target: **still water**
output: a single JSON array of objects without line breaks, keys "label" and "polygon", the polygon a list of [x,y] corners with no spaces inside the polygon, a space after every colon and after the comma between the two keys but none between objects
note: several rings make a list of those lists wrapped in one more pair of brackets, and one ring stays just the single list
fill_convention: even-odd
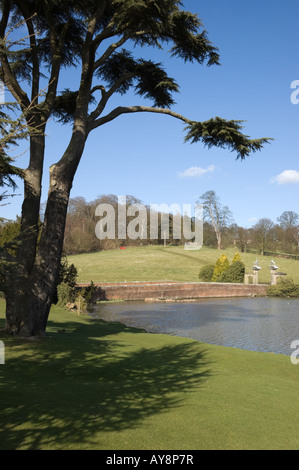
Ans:
[{"label": "still water", "polygon": [[119,321],[126,325],[144,329],[152,333],[160,333],[185,337],[207,343],[240,348],[248,350],[278,353],[289,355],[294,351],[291,347],[291,343],[295,340],[299,340],[299,299],[255,298],[235,298],[233,299],[211,299],[185,303],[155,303],[133,302],[107,303],[99,304],[93,307],[90,312],[92,316],[108,321]]}]

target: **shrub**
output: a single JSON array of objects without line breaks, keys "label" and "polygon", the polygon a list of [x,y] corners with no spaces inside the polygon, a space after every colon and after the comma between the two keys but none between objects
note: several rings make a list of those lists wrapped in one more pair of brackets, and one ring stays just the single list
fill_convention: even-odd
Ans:
[{"label": "shrub", "polygon": [[218,282],[231,283],[244,283],[245,266],[243,262],[241,261],[234,261],[220,276],[219,275]]},{"label": "shrub", "polygon": [[57,296],[58,298],[57,305],[61,307],[65,307],[69,302],[74,302],[75,300],[75,289],[67,284],[66,283],[62,283],[57,286]]},{"label": "shrub", "polygon": [[62,284],[66,284],[72,288],[74,291],[74,289],[76,285],[76,279],[78,275],[77,270],[74,264],[68,265],[68,263],[67,258],[63,256],[61,260],[59,273],[53,297],[53,302],[54,304],[58,303],[58,286]]},{"label": "shrub", "polygon": [[92,280],[88,287],[86,287],[80,291],[81,295],[84,299],[88,305],[94,302],[94,296],[96,288]]},{"label": "shrub", "polygon": [[212,281],[214,282],[218,282],[219,278],[223,272],[227,270],[229,266],[229,262],[227,256],[223,254],[223,255],[220,256],[216,263],[213,273]]},{"label": "shrub", "polygon": [[207,265],[202,267],[199,273],[199,278],[204,282],[211,282],[212,280],[213,275],[215,266],[213,265]]},{"label": "shrub", "polygon": [[58,281],[58,284],[65,283],[72,287],[75,287],[76,283],[76,279],[78,275],[77,270],[74,264],[68,265],[68,263],[67,258],[63,257],[62,258],[60,266]]},{"label": "shrub", "polygon": [[299,285],[294,283],[293,279],[287,278],[280,278],[277,285],[275,286],[269,286],[267,289],[267,295],[269,296],[284,297],[299,297]]},{"label": "shrub", "polygon": [[75,306],[78,312],[78,314],[82,313],[86,313],[87,309],[87,303],[85,299],[82,295],[79,294],[76,298],[75,302]]},{"label": "shrub", "polygon": [[234,263],[238,261],[242,261],[241,257],[238,251],[237,254],[236,252],[233,258],[232,263]]}]

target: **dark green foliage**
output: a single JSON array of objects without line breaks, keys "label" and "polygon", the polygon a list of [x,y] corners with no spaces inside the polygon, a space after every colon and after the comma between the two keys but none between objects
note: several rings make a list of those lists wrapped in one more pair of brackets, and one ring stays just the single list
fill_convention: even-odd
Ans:
[{"label": "dark green foliage", "polygon": [[193,122],[185,128],[188,132],[185,141],[191,141],[191,143],[202,142],[209,148],[213,146],[223,148],[227,147],[232,151],[237,151],[237,158],[243,159],[248,156],[251,152],[255,152],[262,149],[263,145],[273,139],[266,138],[258,139],[251,139],[240,131],[244,128],[241,125],[242,121],[238,121],[232,120],[228,121],[218,117],[216,117],[204,122]]},{"label": "dark green foliage", "polygon": [[68,303],[72,304],[72,308],[76,309],[80,312],[85,312],[88,305],[93,304],[93,299],[95,288],[93,281],[91,281],[90,285],[82,289],[77,289],[69,284],[63,282],[57,286],[57,305],[61,307],[65,307]]},{"label": "dark green foliage", "polygon": [[71,287],[75,287],[76,283],[76,280],[78,275],[77,270],[74,264],[69,265],[66,257],[63,257],[61,261],[60,270],[59,272],[58,283],[59,284],[63,282],[71,286]]},{"label": "dark green foliage", "polygon": [[173,56],[177,56],[183,59],[185,62],[194,60],[201,64],[203,64],[206,60],[208,66],[215,65],[219,65],[219,57],[218,48],[214,47],[207,37],[207,34],[205,30],[199,33],[199,28],[203,26],[199,19],[194,15],[186,11],[179,11],[173,14],[172,22],[173,36],[175,39],[175,44],[171,50]]},{"label": "dark green foliage", "polygon": [[141,59],[135,60],[130,52],[123,49],[121,52],[115,54],[105,61],[103,65],[98,68],[97,72],[97,76],[103,78],[107,83],[110,88],[118,81],[117,92],[123,94],[127,92],[130,87],[134,86],[136,94],[152,100],[155,106],[162,107],[169,107],[175,103],[170,93],[178,91],[178,86],[173,78],[170,78],[164,70],[161,63],[155,63],[150,60],[145,61]]},{"label": "dark green foliage", "polygon": [[[57,38],[63,36],[64,40],[61,44],[61,53],[62,65],[67,66],[75,65],[79,59],[85,31],[84,16],[82,9],[82,2],[70,0],[62,2],[55,0],[51,1],[45,0],[40,0],[26,1],[22,0],[13,2],[13,7],[14,13],[11,24],[16,25],[22,21],[24,17],[28,19],[27,25],[32,24],[35,30],[39,31],[39,37],[34,37],[37,42],[37,47],[35,51],[40,62],[47,62],[49,65],[53,59],[53,32]],[[25,47],[25,40],[23,46],[16,55],[15,49],[10,52],[10,61],[14,63],[15,72],[19,78],[24,78],[23,64],[27,67],[26,79],[31,83],[32,75],[32,51]]]},{"label": "dark green foliage", "polygon": [[136,70],[138,65],[133,56],[129,51],[128,51],[124,49],[120,52],[116,52],[101,65],[96,72],[96,76],[105,80],[109,87],[112,87],[116,81],[121,80],[117,89],[118,93],[122,94],[126,93],[133,84],[133,78],[136,74]]},{"label": "dark green foliage", "polygon": [[146,98],[153,100],[154,106],[161,107],[169,107],[175,103],[170,93],[178,91],[178,86],[174,79],[168,76],[162,67],[162,63],[155,63],[151,61],[140,60],[137,69],[138,80],[135,89],[137,94]]},{"label": "dark green foliage", "polygon": [[72,287],[67,284],[63,282],[57,286],[57,305],[61,307],[65,307],[69,302],[74,302],[75,300],[75,291]]},{"label": "dark green foliage", "polygon": [[[15,256],[16,254],[17,249],[19,241],[18,239],[20,232],[20,220],[15,221],[17,222],[9,222],[5,223],[1,231],[0,236],[0,247],[4,247],[5,249],[10,255]],[[0,263],[0,272],[3,267]]]},{"label": "dark green foliage", "polygon": [[87,305],[93,303],[93,300],[96,287],[95,286],[92,280],[90,284],[90,285],[80,290],[80,294],[85,301]]},{"label": "dark green foliage", "polygon": [[[78,275],[77,270],[74,264],[69,265],[66,257],[63,257],[61,261],[60,266],[59,275],[57,280],[53,298],[53,303],[57,303],[59,300],[59,286],[63,284],[63,287],[60,290],[62,299],[64,299],[68,296],[69,298],[74,297],[75,299],[75,292],[76,280]],[[64,286],[68,286],[68,289]],[[69,294],[65,293],[68,292]],[[67,300],[70,301],[72,300]]]},{"label": "dark green foliage", "polygon": [[213,265],[206,265],[201,268],[199,275],[200,280],[204,282],[212,282],[212,279],[214,271],[215,266]]},{"label": "dark green foliage", "polygon": [[[22,177],[23,175],[23,171],[14,165],[14,159],[8,154],[9,150],[11,153],[11,147],[18,145],[18,140],[22,139],[28,136],[28,129],[23,126],[23,116],[16,120],[14,120],[6,113],[1,110],[0,113],[0,187],[11,187],[14,191],[17,187],[15,180],[15,176]],[[8,195],[5,190],[0,196],[0,206],[2,201],[12,194]],[[6,106],[8,110],[13,111],[15,107],[13,104],[7,104]],[[1,109],[4,105],[0,105]]]},{"label": "dark green foliage", "polygon": [[20,232],[20,221],[15,221],[17,222],[9,222],[4,225],[0,235],[0,246],[3,246],[11,242],[16,238],[17,238]]},{"label": "dark green foliage", "polygon": [[16,170],[12,165],[13,161],[14,160],[9,157],[3,153],[1,154],[0,152],[0,187],[7,186],[9,186],[16,190],[16,184],[12,176],[17,174]]},{"label": "dark green foliage", "polygon": [[[76,102],[78,95],[78,91],[72,91],[67,88],[61,94],[55,98],[55,101],[53,107],[52,114],[60,123],[64,124],[71,123],[74,119],[76,108]],[[95,100],[93,96],[91,96],[89,102],[90,104],[94,104]]]},{"label": "dark green foliage", "polygon": [[[138,95],[150,100],[155,107],[168,108],[174,104],[173,93],[178,92],[179,88],[175,80],[167,75],[161,63],[136,58],[127,50],[116,50],[129,39],[132,45],[149,45],[163,49],[169,42],[171,55],[190,62],[196,62],[210,66],[219,64],[219,51],[209,40],[203,25],[197,15],[183,9],[183,3],[178,0],[107,0],[98,3],[90,0],[85,2],[70,0],[63,2],[42,0],[40,1],[16,1],[12,7],[14,12],[12,24],[18,24],[23,17],[28,18],[27,27],[33,31],[38,30],[39,34],[30,39],[35,50],[28,48],[26,41],[20,41],[19,48],[12,47],[13,43],[6,43],[6,53],[16,78],[26,78],[30,84],[33,79],[33,68],[38,62],[51,70],[57,55],[59,68],[63,66],[76,66],[86,52],[83,45],[86,37],[86,24],[93,18],[97,18],[96,37],[93,45],[92,54],[103,41],[113,38],[113,42],[99,58],[95,57],[94,75],[103,82],[94,85],[97,90],[101,89],[103,94],[100,109],[104,109],[109,98],[116,92],[124,94],[132,87]],[[190,122],[184,119],[188,123],[186,141],[196,142],[200,141],[209,146],[226,147],[237,152],[237,158],[243,158],[260,149],[269,139],[251,139],[241,133],[241,121],[228,121],[217,117],[204,122]],[[63,123],[71,123],[76,112],[78,92],[67,89],[53,99],[51,114]],[[53,37],[57,42],[61,41],[61,49],[53,48]],[[89,102],[94,103],[93,91],[90,93]]]},{"label": "dark green foliage", "polygon": [[218,282],[231,283],[244,283],[245,266],[243,262],[241,261],[234,261],[220,276],[219,275]]},{"label": "dark green foliage", "polygon": [[295,282],[291,279],[287,278],[280,278],[276,286],[269,286],[267,289],[267,296],[282,297],[299,297],[299,285],[294,283]]}]

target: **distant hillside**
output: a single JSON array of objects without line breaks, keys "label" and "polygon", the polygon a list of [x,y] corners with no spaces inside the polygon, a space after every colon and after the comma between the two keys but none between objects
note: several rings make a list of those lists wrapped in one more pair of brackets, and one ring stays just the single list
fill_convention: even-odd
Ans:
[{"label": "distant hillside", "polygon": [[[116,250],[102,251],[97,253],[83,254],[68,257],[68,263],[74,263],[78,270],[78,282],[107,282],[172,280],[183,281],[199,281],[198,273],[204,265],[215,264],[221,254],[225,253],[231,262],[236,251],[232,248],[221,251],[211,248],[204,247],[197,251],[187,251],[182,247],[145,246],[147,247],[135,247]],[[259,278],[260,283],[270,283],[270,272],[269,268],[272,257],[245,253],[239,253],[246,267],[246,273],[252,273],[251,267],[257,258],[261,267]],[[278,258],[274,258],[280,272],[284,272],[296,282],[299,283],[299,261]]]}]

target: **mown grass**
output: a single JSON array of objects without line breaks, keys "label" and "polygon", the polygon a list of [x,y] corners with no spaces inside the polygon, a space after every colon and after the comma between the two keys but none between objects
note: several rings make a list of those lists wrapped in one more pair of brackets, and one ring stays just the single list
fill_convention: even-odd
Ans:
[{"label": "mown grass", "polygon": [[[147,246],[145,247],[134,247],[123,250],[112,250],[95,253],[78,255],[69,257],[69,263],[74,263],[78,270],[78,282],[108,282],[173,280],[178,281],[199,281],[199,271],[204,265],[215,264],[221,254],[226,254],[231,262],[236,251],[233,247],[223,251],[205,247],[197,251],[185,251],[183,246],[177,247]],[[273,257],[262,256],[246,253],[241,253],[241,257],[246,267],[246,273],[252,273],[251,268],[257,257],[261,268],[259,275],[259,283],[270,283],[270,262]],[[299,283],[299,261],[280,258],[275,258],[276,263],[279,267],[279,271],[285,273],[297,283]]]},{"label": "mown grass", "polygon": [[[0,449],[87,449],[132,450],[259,449],[299,449],[299,410],[298,406],[299,366],[291,365],[290,357],[208,345],[179,337],[151,334],[116,323],[108,323],[54,307],[51,312],[46,338],[33,341],[8,337],[0,332],[0,338],[5,344],[5,364],[0,366]],[[4,301],[0,305],[0,327],[4,326]]]}]

